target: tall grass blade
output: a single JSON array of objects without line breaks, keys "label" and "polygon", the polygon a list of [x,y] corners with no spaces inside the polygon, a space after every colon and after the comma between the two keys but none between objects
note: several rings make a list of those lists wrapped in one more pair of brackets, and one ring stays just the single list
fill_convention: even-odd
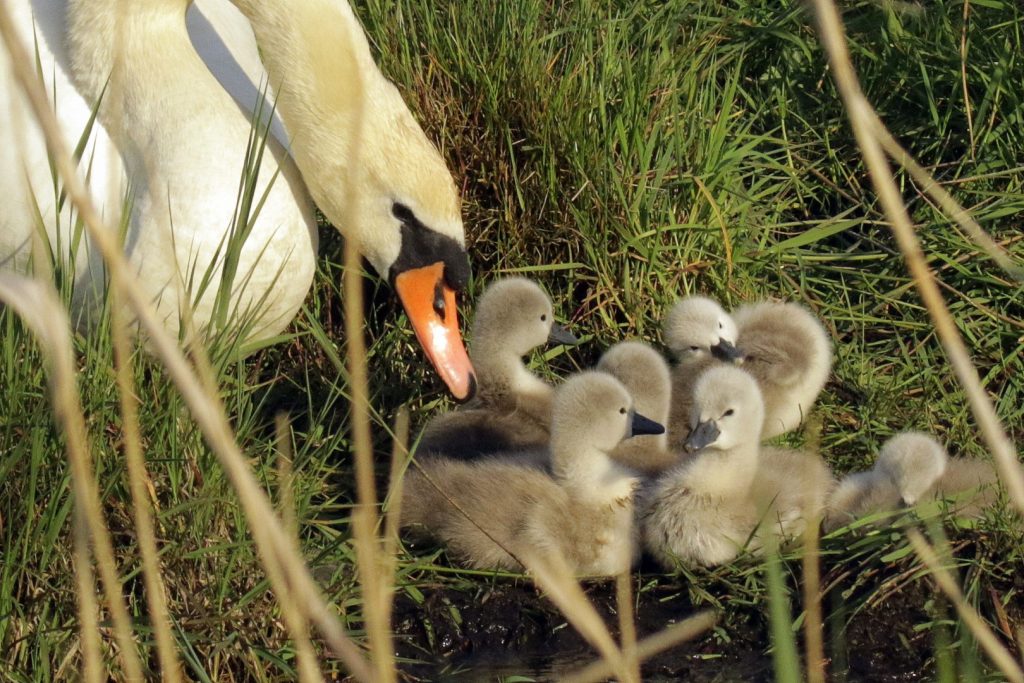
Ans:
[{"label": "tall grass blade", "polygon": [[927,308],[950,363],[966,394],[985,441],[995,460],[1001,479],[1006,486],[1012,503],[1024,514],[1024,472],[1018,463],[1015,448],[1007,435],[971,361],[969,354],[932,275],[878,138],[878,125],[874,123],[877,114],[862,92],[848,52],[841,18],[833,0],[812,0],[821,38],[829,57],[834,80],[842,98],[856,138],[874,186],[918,290]]},{"label": "tall grass blade", "polygon": [[[289,424],[286,416],[280,413],[275,416],[275,434],[278,451],[279,493],[279,506],[282,523],[287,533],[294,538],[298,539],[299,526],[294,506],[294,490],[293,455],[291,445]],[[297,655],[299,679],[302,683],[316,683],[324,679],[317,661],[317,657],[309,637],[308,621],[296,601],[289,595],[281,598],[280,605],[283,618],[292,636]]]},{"label": "tall grass blade", "polygon": [[148,497],[150,482],[142,450],[137,399],[133,380],[128,322],[125,318],[119,297],[115,291],[112,295],[111,328],[124,437],[124,450],[132,502],[133,517],[142,561],[148,608],[154,632],[162,680],[166,683],[176,683],[181,680],[181,671],[168,613],[165,584],[162,579],[154,525]]},{"label": "tall grass blade", "polygon": [[908,538],[918,556],[927,567],[941,590],[950,599],[963,621],[996,666],[1008,680],[1014,683],[1024,683],[1024,671],[1019,663],[1010,653],[976,611],[969,605],[955,579],[948,569],[944,567],[935,550],[915,528],[907,531]]},{"label": "tall grass blade", "polygon": [[[7,273],[0,273],[0,299],[17,312],[36,336],[47,359],[53,409],[66,440],[68,457],[72,471],[76,518],[84,519],[91,538],[101,580],[114,625],[114,635],[119,647],[124,680],[143,681],[143,675],[131,622],[124,600],[112,541],[104,519],[83,415],[78,394],[69,320],[52,285]],[[81,611],[91,610],[87,596],[80,605]],[[79,551],[76,555],[80,562],[86,558],[87,552]],[[7,11],[0,9],[0,27]],[[92,582],[86,578],[80,580],[83,587]],[[93,647],[87,637],[83,637],[83,643]],[[82,535],[76,532],[76,540]]]},{"label": "tall grass blade", "polygon": [[777,546],[777,541],[772,533],[766,533],[764,568],[768,593],[770,630],[775,680],[784,681],[796,681],[801,678],[800,667],[795,634],[793,626],[789,595],[782,569],[782,559]]}]

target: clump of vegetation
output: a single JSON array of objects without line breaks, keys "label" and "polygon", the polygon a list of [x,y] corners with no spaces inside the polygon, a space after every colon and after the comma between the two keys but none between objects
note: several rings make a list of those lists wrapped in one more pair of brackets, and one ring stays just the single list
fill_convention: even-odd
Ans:
[{"label": "clump of vegetation", "polygon": [[[542,281],[583,347],[534,359],[551,378],[591,365],[605,347],[628,336],[657,341],[661,313],[679,293],[702,292],[729,304],[769,295],[802,301],[826,321],[836,345],[837,365],[814,416],[824,457],[838,472],[867,468],[886,436],[909,427],[934,432],[957,454],[986,457],[985,449],[871,187],[809,14],[802,4],[764,1],[500,2],[486,12],[469,2],[354,2],[385,73],[396,82],[461,181],[475,281],[463,314],[483,284],[504,273],[521,273]],[[843,6],[853,58],[864,90],[894,135],[1017,261],[1024,264],[1024,11],[1011,0],[940,0],[922,5],[850,1]],[[288,339],[240,361],[230,338],[212,343],[213,372],[241,447],[263,487],[277,501],[289,490],[304,555],[351,635],[363,637],[364,617],[350,524],[354,490],[349,378],[344,363],[341,242],[333,230],[324,230],[317,284]],[[172,629],[185,669],[196,680],[286,680],[296,677],[296,656],[234,491],[162,365],[140,350],[131,359]],[[72,543],[72,479],[49,401],[42,352],[16,315],[0,311],[0,673],[9,680],[61,679],[80,669]],[[824,607],[835,671],[856,660],[853,673],[873,678],[903,665],[980,678],[984,669],[971,636],[952,607],[931,588],[902,523],[867,536],[841,534],[822,539]],[[1001,420],[1017,444],[1024,442],[1024,286],[994,265],[902,170],[897,178],[929,261]],[[798,552],[772,568],[747,560],[728,567],[640,578],[637,617],[711,606],[725,614],[715,631],[694,646],[704,658],[765,649],[801,624]],[[137,639],[153,650],[124,455],[124,436],[110,336],[75,339],[81,399],[92,441],[97,477]],[[408,404],[415,428],[448,402],[423,360],[385,284],[367,279],[367,357],[381,482],[386,476],[393,415]],[[1017,571],[1024,546],[1010,514],[997,511],[970,530],[948,529],[964,595],[1009,643],[1024,618]],[[521,578],[455,570],[438,554],[418,548],[399,556],[396,578],[400,616],[441,592],[479,602],[522,588]],[[878,614],[894,604],[893,628],[916,658],[897,662],[854,651],[883,646],[858,630],[857,615]],[[275,415],[288,413],[293,476],[282,486]],[[435,657],[446,649],[433,634],[423,634],[404,653]],[[768,585],[793,609],[769,611]],[[435,601],[423,610],[441,626]],[[449,599],[451,622],[458,622],[457,599]],[[556,616],[532,617],[555,630]],[[119,671],[112,649],[105,664]]]}]

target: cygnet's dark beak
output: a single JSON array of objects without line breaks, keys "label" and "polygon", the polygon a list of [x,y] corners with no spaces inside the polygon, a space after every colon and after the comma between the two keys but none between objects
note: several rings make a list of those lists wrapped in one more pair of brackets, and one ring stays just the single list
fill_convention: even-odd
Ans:
[{"label": "cygnet's dark beak", "polygon": [[712,355],[717,359],[726,362],[731,363],[743,360],[746,355],[731,342],[721,338],[719,342],[710,348]]},{"label": "cygnet's dark beak", "polygon": [[695,452],[715,442],[720,435],[720,431],[715,422],[709,419],[708,421],[700,422],[690,433],[684,444],[685,449],[692,452]]},{"label": "cygnet's dark beak", "polygon": [[630,424],[630,429],[626,438],[642,435],[659,435],[665,433],[665,429],[663,425],[655,421],[640,414],[633,412]]},{"label": "cygnet's dark beak", "polygon": [[579,339],[564,327],[556,323],[553,323],[549,333],[548,342],[566,345],[575,345],[579,343]]}]

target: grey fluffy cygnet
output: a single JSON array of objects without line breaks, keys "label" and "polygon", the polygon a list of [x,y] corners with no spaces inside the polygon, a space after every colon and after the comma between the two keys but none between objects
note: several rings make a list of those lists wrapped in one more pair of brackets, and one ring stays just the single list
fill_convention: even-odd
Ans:
[{"label": "grey fluffy cygnet", "polygon": [[[647,344],[637,341],[627,341],[613,345],[604,353],[596,366],[598,370],[606,372],[617,378],[632,395],[636,411],[667,426],[671,397],[671,381],[669,368],[661,354]],[[666,434],[633,437],[624,441],[612,451],[612,458],[617,462],[646,475],[659,474],[679,462],[680,451],[670,449]]]},{"label": "grey fluffy cygnet", "polygon": [[474,320],[470,358],[474,366],[478,385],[475,397],[467,406],[436,417],[425,427],[418,449],[421,453],[439,452],[451,457],[470,458],[501,451],[546,447],[550,434],[552,387],[527,369],[522,359],[535,348],[549,342],[576,344],[576,338],[555,322],[551,300],[535,282],[522,278],[507,278],[491,284],[480,298]]},{"label": "grey fluffy cygnet", "polygon": [[794,303],[760,302],[741,306],[731,314],[739,330],[737,344],[742,355],[744,368],[755,377],[763,394],[766,409],[763,439],[795,430],[806,417],[826,383],[832,367],[832,346],[830,338],[822,325],[812,313],[802,306]]},{"label": "grey fluffy cygnet", "polygon": [[722,363],[730,363],[738,361],[741,355],[736,346],[739,333],[734,321],[718,303],[711,299],[700,296],[690,296],[677,301],[669,310],[663,322],[663,339],[678,364],[671,370],[671,389],[670,412],[666,426],[668,443],[676,448],[687,437],[690,427],[690,413],[694,385],[703,371]]},{"label": "grey fluffy cygnet", "polygon": [[705,369],[721,363],[740,363],[757,381],[763,396],[765,415],[763,439],[794,430],[806,416],[826,382],[832,366],[831,341],[821,324],[806,308],[794,303],[762,302],[743,305],[730,316],[716,301],[703,297],[687,297],[674,304],[665,320],[663,334],[665,342],[680,361],[673,374],[672,408],[669,420],[670,443],[683,438],[689,422],[689,408],[693,384]]},{"label": "grey fluffy cygnet", "polygon": [[871,470],[850,475],[842,480],[829,500],[824,528],[831,530],[844,526],[858,518],[877,513],[894,511],[929,500],[953,497],[952,508],[957,515],[968,517],[976,516],[996,500],[998,475],[991,463],[973,458],[950,458],[941,443],[932,435],[920,432],[903,432],[890,438],[882,447],[877,461]]},{"label": "grey fluffy cygnet", "polygon": [[555,392],[550,445],[552,475],[517,463],[517,455],[496,455],[468,462],[433,456],[422,463],[422,470],[408,472],[402,516],[403,527],[415,527],[444,543],[454,557],[474,568],[521,569],[519,558],[529,555],[543,559],[557,553],[567,560],[574,572],[581,575],[610,575],[629,569],[637,555],[633,501],[638,475],[612,461],[608,454],[626,437],[664,430],[662,426],[634,412],[632,398],[620,382],[603,372],[583,372],[569,379]]},{"label": "grey fluffy cygnet", "polygon": [[834,484],[829,468],[816,456],[805,452],[760,446],[764,414],[763,400],[756,381],[748,372],[732,366],[723,365],[707,369],[694,385],[691,430],[686,445],[700,450],[661,477],[644,495],[640,504],[643,542],[657,560],[669,569],[682,564],[714,566],[732,560],[744,548],[757,552],[762,546],[762,534],[770,533],[789,538],[801,535],[809,522],[817,519]]}]

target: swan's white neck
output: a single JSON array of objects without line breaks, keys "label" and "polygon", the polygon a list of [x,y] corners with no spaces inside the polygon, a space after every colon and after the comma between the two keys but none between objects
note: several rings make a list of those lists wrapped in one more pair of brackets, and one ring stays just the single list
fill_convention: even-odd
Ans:
[{"label": "swan's white neck", "polygon": [[372,58],[365,35],[347,2],[334,0],[305,0],[301,2],[266,2],[255,0],[235,0],[235,4],[251,22],[271,83],[277,94],[276,105],[291,135],[291,151],[321,209],[329,216],[343,214],[348,197],[338,189],[351,184],[350,167],[354,155],[364,151],[353,148],[354,142],[363,140],[362,132],[366,127],[364,105],[383,79]]}]

